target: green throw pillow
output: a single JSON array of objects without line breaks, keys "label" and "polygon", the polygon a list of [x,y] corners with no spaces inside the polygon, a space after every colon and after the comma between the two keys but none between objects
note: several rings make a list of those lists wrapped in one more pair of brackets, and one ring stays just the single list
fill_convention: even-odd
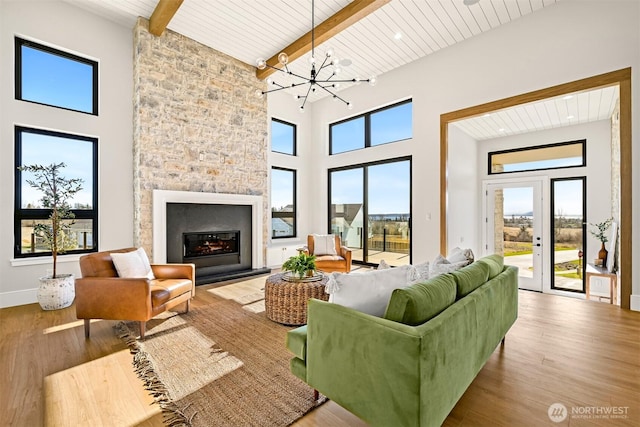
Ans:
[{"label": "green throw pillow", "polygon": [[418,325],[423,323],[434,317],[443,311],[456,300],[456,283],[451,275],[441,275],[426,281],[414,284],[405,288],[395,289],[392,294],[385,313],[384,318],[409,325]]},{"label": "green throw pillow", "polygon": [[483,284],[488,280],[490,267],[486,263],[476,262],[451,273],[455,280],[457,287],[457,300],[465,296]]},{"label": "green throw pillow", "polygon": [[502,256],[497,254],[495,254],[488,256],[484,257],[477,262],[486,264],[489,268],[489,275],[488,280],[492,279],[498,275],[503,271],[504,265],[504,260]]}]

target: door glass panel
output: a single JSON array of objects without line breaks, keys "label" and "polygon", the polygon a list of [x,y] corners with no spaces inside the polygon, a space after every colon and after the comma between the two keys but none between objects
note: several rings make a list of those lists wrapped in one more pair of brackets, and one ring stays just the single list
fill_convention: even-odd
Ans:
[{"label": "door glass panel", "polygon": [[410,165],[409,160],[370,166],[367,169],[368,177],[368,227],[369,225],[367,252],[367,262],[378,263],[384,259],[390,266],[409,265],[410,233]]},{"label": "door glass panel", "polygon": [[518,266],[519,270],[519,288],[542,292],[542,237],[540,233],[541,187],[540,181],[530,183],[514,183],[494,184],[488,185],[487,198],[487,222],[489,226],[487,230],[487,252],[503,255],[505,264]]},{"label": "door glass panel", "polygon": [[553,265],[552,288],[580,292],[584,292],[584,265],[583,254],[587,252],[584,247],[584,178],[573,178],[569,179],[560,179],[552,180],[552,204],[553,208],[552,227],[553,251],[551,251],[551,264]]},{"label": "door glass panel", "polygon": [[363,201],[364,191],[364,168],[355,168],[350,170],[334,171],[330,172],[331,204],[331,233],[340,235],[343,243],[353,250],[352,255],[352,261],[363,261],[363,247],[364,205]]}]

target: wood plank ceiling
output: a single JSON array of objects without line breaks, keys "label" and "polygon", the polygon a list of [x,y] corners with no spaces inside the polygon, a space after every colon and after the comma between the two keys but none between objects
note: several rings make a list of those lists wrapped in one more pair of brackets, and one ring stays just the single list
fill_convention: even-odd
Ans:
[{"label": "wood plank ceiling", "polygon": [[[470,6],[463,5],[463,0],[391,0],[325,42],[316,45],[316,58],[322,58],[326,49],[332,47],[340,59],[341,79],[377,77],[396,68],[550,6],[562,0],[481,0]],[[311,0],[185,0],[166,27],[253,66],[258,58],[270,58],[311,30]],[[551,100],[457,123],[463,130],[478,140],[606,118],[615,104],[617,93],[613,88],[600,92],[577,94],[570,100]],[[149,18],[155,10],[159,0],[63,0],[131,28],[138,16]],[[351,4],[351,0],[315,0],[315,26]],[[307,54],[289,64],[290,71],[304,76],[309,75],[310,68]],[[292,83],[283,73],[275,73],[272,78],[282,84]],[[309,98],[310,103],[325,95],[318,91]]]}]

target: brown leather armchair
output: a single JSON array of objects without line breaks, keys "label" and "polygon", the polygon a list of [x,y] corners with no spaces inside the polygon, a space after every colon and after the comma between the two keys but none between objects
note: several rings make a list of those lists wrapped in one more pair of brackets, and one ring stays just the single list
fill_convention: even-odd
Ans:
[{"label": "brown leather armchair", "polygon": [[119,278],[110,254],[115,252],[119,253],[135,251],[136,247],[118,250],[99,252],[82,256],[79,261],[82,277],[75,280],[76,299],[75,303],[77,319],[84,319],[85,338],[90,338],[90,319],[127,320],[140,322],[140,337],[144,338],[147,320],[182,303],[186,305],[185,310],[189,311],[191,298],[195,295],[195,266],[191,264],[152,264],[151,266],[155,279],[151,280],[144,278]]},{"label": "brown leather armchair", "polygon": [[350,272],[352,259],[352,253],[350,249],[342,245],[340,236],[336,234],[335,236],[335,248],[337,253],[335,255],[329,254],[318,254],[314,252],[315,248],[314,241],[315,243],[314,235],[308,235],[307,252],[312,255],[316,255],[316,269],[326,272]]}]

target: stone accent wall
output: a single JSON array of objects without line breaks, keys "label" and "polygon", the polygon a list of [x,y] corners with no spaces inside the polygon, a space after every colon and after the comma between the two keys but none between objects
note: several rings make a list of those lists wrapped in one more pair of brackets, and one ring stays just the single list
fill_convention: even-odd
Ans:
[{"label": "stone accent wall", "polygon": [[153,189],[251,195],[262,195],[264,199],[263,241],[267,242],[268,192],[267,137],[268,133],[267,100],[255,96],[255,90],[264,88],[264,83],[255,77],[255,68],[168,29],[160,38],[148,33],[148,21],[140,17],[134,29],[134,244],[152,253],[152,193]]}]

